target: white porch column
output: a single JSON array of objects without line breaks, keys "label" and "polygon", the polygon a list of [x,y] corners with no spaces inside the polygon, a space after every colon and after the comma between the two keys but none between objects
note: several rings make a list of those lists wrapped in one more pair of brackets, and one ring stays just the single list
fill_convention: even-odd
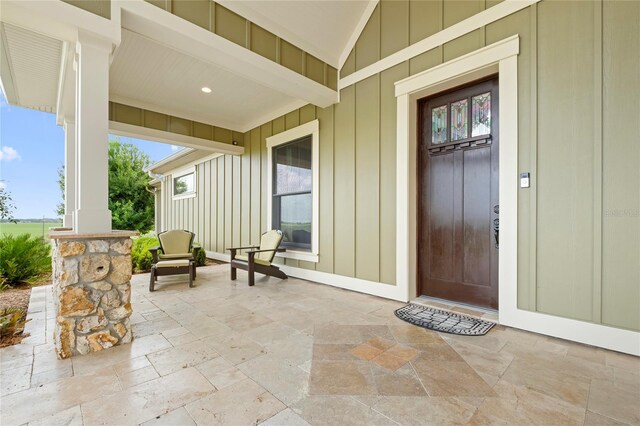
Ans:
[{"label": "white porch column", "polygon": [[102,233],[111,231],[111,213],[108,208],[108,115],[109,59],[112,47],[111,43],[83,33],[79,33],[77,45],[76,104],[77,135],[76,170],[77,194],[74,229],[75,233]]},{"label": "white porch column", "polygon": [[76,176],[76,130],[75,121],[66,119],[64,120],[65,144],[65,162],[64,177],[65,181],[64,200],[65,213],[63,219],[63,226],[67,228],[74,228],[74,212],[76,209],[76,184],[75,180]]}]

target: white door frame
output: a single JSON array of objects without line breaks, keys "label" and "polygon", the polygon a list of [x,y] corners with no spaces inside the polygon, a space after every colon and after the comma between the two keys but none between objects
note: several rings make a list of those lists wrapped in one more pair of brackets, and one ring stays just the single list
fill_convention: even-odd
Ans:
[{"label": "white door frame", "polygon": [[417,244],[417,172],[416,168],[417,136],[417,100],[498,72],[499,78],[500,151],[499,156],[500,242],[499,251],[499,322],[505,325],[632,354],[640,355],[640,333],[607,326],[580,321],[519,309],[517,303],[518,266],[517,261],[518,233],[518,70],[519,36],[515,35],[395,83],[397,102],[397,169],[396,284],[403,299],[410,300],[416,296]]}]

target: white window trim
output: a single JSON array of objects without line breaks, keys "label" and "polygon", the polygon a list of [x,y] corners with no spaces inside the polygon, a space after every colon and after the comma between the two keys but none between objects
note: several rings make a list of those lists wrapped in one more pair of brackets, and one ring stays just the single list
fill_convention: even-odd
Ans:
[{"label": "white window trim", "polygon": [[[178,200],[192,198],[196,197],[197,191],[197,181],[196,168],[197,167],[193,166],[188,168],[182,169],[171,174],[171,192],[173,200]],[[194,181],[193,187],[194,187],[193,191],[177,195],[174,195],[174,187],[175,179],[187,175],[193,173]]]},{"label": "white window trim", "polygon": [[272,148],[311,135],[312,139],[312,223],[311,252],[289,249],[285,252],[276,254],[277,257],[307,261],[317,263],[319,258],[319,145],[319,121],[315,120],[270,137],[266,138],[267,154],[267,220],[268,228],[272,227],[272,204],[273,190],[272,186],[273,176],[272,164],[273,166]]}]

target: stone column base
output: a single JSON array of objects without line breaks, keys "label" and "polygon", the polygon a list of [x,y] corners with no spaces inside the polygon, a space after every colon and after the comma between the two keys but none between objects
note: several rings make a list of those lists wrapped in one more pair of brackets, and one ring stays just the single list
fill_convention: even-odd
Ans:
[{"label": "stone column base", "polygon": [[55,232],[50,235],[53,245],[53,283],[57,317],[54,335],[56,351],[59,358],[63,358],[95,352],[132,341],[131,327],[129,318],[132,312],[130,301],[131,295],[130,281],[132,273],[131,251],[132,243],[130,236],[136,233],[116,231],[112,233],[84,235],[67,232]]}]

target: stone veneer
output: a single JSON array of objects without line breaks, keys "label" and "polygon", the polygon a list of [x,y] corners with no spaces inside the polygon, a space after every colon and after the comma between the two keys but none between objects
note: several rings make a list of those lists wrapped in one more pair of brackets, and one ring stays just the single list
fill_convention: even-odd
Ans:
[{"label": "stone veneer", "polygon": [[53,281],[54,299],[56,306],[56,322],[54,336],[56,351],[59,358],[66,358],[76,355],[82,355],[103,350],[114,346],[131,342],[132,338],[131,326],[129,318],[132,312],[130,301],[131,295],[130,281],[132,273],[131,248],[132,246],[131,233],[120,233],[86,236],[64,234],[50,234],[53,242]]}]

